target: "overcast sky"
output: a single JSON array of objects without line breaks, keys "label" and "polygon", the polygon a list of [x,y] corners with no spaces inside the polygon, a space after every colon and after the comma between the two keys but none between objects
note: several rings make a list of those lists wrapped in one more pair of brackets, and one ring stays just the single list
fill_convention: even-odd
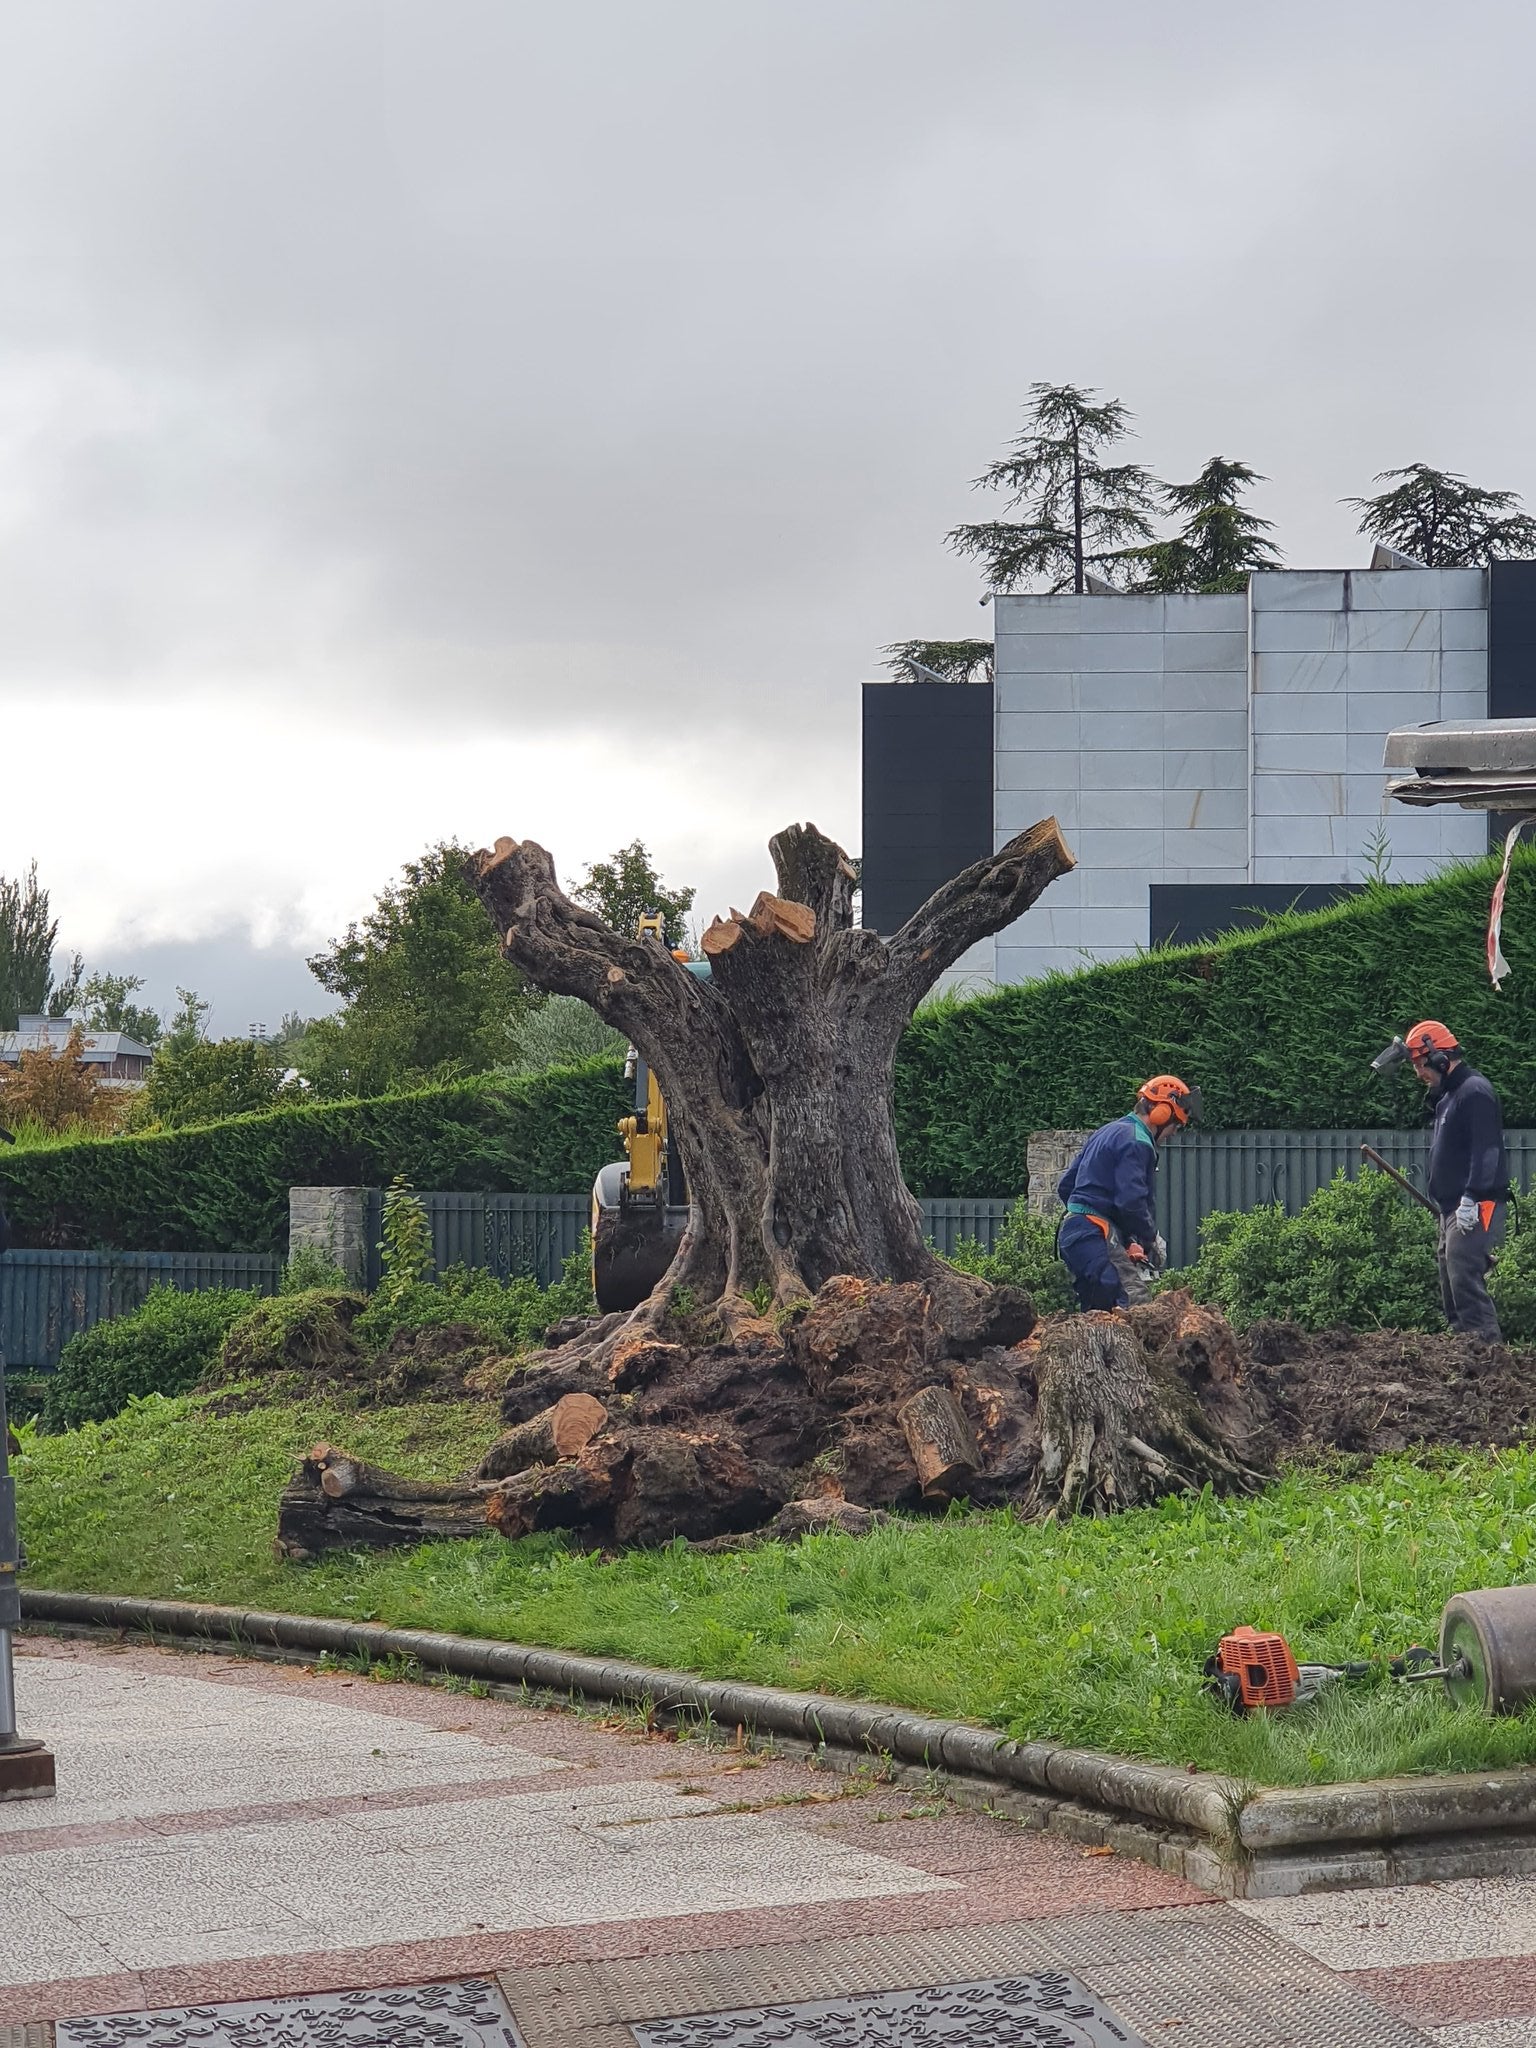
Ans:
[{"label": "overcast sky", "polygon": [[976,573],[944,551],[946,528],[984,510],[967,483],[1013,434],[1032,379],[1097,385],[1135,410],[1138,458],[1177,480],[1220,451],[1271,476],[1259,500],[1293,564],[1365,560],[1342,498],[1387,466],[1421,458],[1536,497],[1536,413],[1528,402],[1536,273],[1529,258],[1536,17],[1522,4],[1050,5],[1003,0],[131,0],[0,1],[0,873],[38,857],[68,939],[94,961],[200,986],[227,1031],[323,1000],[300,963],[429,840],[538,837],[568,874],[639,835],[710,913],[763,884],[769,831],[806,816],[858,847],[858,689],[891,639],[986,632]]}]

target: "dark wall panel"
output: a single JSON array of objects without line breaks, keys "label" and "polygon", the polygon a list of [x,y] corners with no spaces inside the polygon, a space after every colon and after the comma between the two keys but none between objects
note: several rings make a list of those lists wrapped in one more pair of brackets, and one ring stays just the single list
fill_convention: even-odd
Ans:
[{"label": "dark wall panel", "polygon": [[1496,719],[1536,717],[1536,561],[1495,561],[1489,571],[1489,716]]},{"label": "dark wall panel", "polygon": [[1202,885],[1152,884],[1150,888],[1149,943],[1193,944],[1232,930],[1255,928],[1268,916],[1287,909],[1316,910],[1358,891],[1358,884],[1223,883]]},{"label": "dark wall panel", "polygon": [[868,927],[888,934],[897,929],[939,885],[992,851],[993,686],[893,684],[863,686],[863,920]]}]

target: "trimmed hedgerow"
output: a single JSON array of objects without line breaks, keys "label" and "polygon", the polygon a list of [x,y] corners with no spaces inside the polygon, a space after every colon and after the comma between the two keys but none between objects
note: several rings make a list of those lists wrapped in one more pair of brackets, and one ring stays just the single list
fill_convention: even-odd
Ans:
[{"label": "trimmed hedgerow", "polygon": [[289,1187],[296,1185],[386,1185],[399,1174],[420,1188],[560,1192],[586,1187],[616,1150],[615,1122],[630,1105],[618,1062],[597,1061],[528,1078],[470,1082],[375,1100],[306,1105],[180,1131],[138,1135],[9,1154],[0,1170],[0,1194],[22,1244],[172,1250],[280,1251],[286,1246]]},{"label": "trimmed hedgerow", "polygon": [[[1324,912],[1276,917],[1261,929],[928,1007],[909,1026],[896,1066],[895,1108],[904,1172],[916,1193],[990,1197],[1023,1189],[1027,1140],[1033,1130],[1093,1126],[1124,1109],[1147,1074],[1173,1069],[1202,1087],[1208,1128],[1413,1127],[1423,1116],[1423,1093],[1409,1071],[1374,1076],[1368,1063],[1392,1033],[1422,1016],[1444,1017],[1500,1091],[1509,1125],[1536,1125],[1536,850],[1520,852],[1512,868],[1503,939],[1515,973],[1500,994],[1490,988],[1482,951],[1493,864],[1471,864],[1416,886],[1376,886]],[[305,1184],[387,1184],[400,1174],[420,1189],[582,1191],[616,1151],[615,1121],[631,1107],[618,1062],[601,1060],[528,1078],[471,1082],[378,1100],[296,1107],[195,1129],[20,1151],[0,1160],[0,1189],[23,1243],[158,1249],[279,1250],[285,1241],[288,1187]]]},{"label": "trimmed hedgerow", "polygon": [[1427,1015],[1447,1020],[1502,1094],[1507,1124],[1536,1125],[1536,853],[1522,853],[1512,867],[1503,942],[1515,972],[1501,993],[1493,991],[1485,968],[1484,933],[1494,869],[1491,862],[1459,867],[1423,885],[1378,886],[1320,913],[1282,915],[1263,927],[1202,946],[1161,950],[1071,975],[1056,975],[965,1002],[939,1002],[913,1020],[898,1057],[895,1097],[902,1162],[911,1186],[928,1195],[996,1196],[1024,1186],[1027,1136],[1034,1130],[1093,1126],[1128,1107],[1135,1086],[1150,1073],[1173,1070],[1203,1088],[1205,1124],[1213,1128],[1413,1127],[1423,1116],[1423,1091],[1406,1068],[1384,1079],[1368,1064],[1392,1033]]}]

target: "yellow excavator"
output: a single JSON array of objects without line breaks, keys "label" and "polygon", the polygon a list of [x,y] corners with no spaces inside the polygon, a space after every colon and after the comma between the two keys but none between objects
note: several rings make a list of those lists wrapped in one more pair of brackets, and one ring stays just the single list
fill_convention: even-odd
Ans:
[{"label": "yellow excavator", "polygon": [[[649,1295],[671,1263],[689,1219],[690,1201],[680,1153],[670,1140],[666,1104],[653,1074],[632,1046],[626,1060],[626,1075],[635,1081],[634,1110],[617,1124],[626,1157],[602,1167],[593,1184],[591,1211],[592,1272],[595,1301],[601,1313],[633,1309]],[[658,914],[646,914],[638,918],[637,938],[665,945],[664,919]],[[693,961],[676,948],[673,955],[698,979],[710,979],[709,961]]]}]

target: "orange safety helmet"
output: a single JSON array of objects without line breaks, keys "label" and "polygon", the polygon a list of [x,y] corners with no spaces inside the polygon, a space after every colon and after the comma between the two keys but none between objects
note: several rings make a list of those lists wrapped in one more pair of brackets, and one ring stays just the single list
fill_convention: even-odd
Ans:
[{"label": "orange safety helmet", "polygon": [[1448,1070],[1453,1056],[1460,1056],[1461,1049],[1455,1035],[1441,1021],[1429,1019],[1415,1024],[1404,1037],[1397,1038],[1371,1063],[1374,1071],[1385,1072],[1406,1060],[1421,1061],[1434,1072],[1442,1075]]},{"label": "orange safety helmet", "polygon": [[1145,1106],[1147,1123],[1156,1131],[1174,1124],[1184,1127],[1200,1114],[1200,1090],[1188,1086],[1177,1076],[1166,1074],[1150,1078],[1138,1091],[1137,1108]]}]

